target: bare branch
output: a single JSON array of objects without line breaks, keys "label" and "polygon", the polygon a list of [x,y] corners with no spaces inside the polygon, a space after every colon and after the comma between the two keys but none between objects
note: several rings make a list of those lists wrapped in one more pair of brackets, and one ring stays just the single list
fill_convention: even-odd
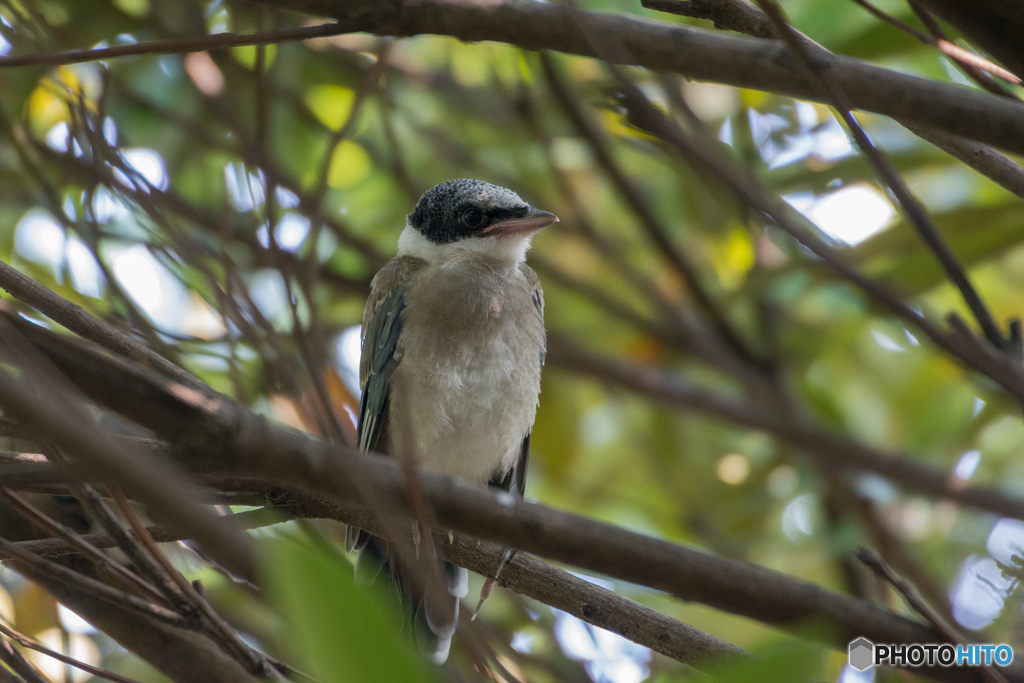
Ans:
[{"label": "bare branch", "polygon": [[776,37],[770,23],[760,10],[747,0],[642,0],[642,6],[648,9],[694,18],[711,20],[717,29],[734,31],[755,37],[771,39]]},{"label": "bare branch", "polygon": [[0,620],[0,633],[13,640],[23,647],[34,650],[55,659],[92,674],[97,677],[121,683],[139,683],[138,681],[94,666],[50,649],[7,626]]},{"label": "bare branch", "polygon": [[906,121],[899,121],[912,132],[943,150],[1020,198],[1024,198],[1024,167],[991,147],[957,136],[923,127]]},{"label": "bare branch", "polygon": [[[885,287],[854,269],[843,256],[821,241],[815,228],[808,225],[806,220],[776,194],[766,189],[756,177],[706,136],[688,134],[651,104],[639,89],[615,69],[633,124],[661,138],[674,147],[691,163],[708,172],[734,191],[744,203],[763,214],[813,253],[896,315],[916,326],[938,345],[966,365],[986,375],[1007,389],[1020,401],[1024,402],[1024,372],[1020,366],[1019,339],[1014,331],[1016,322],[1011,322],[1009,335],[1003,339],[993,324],[988,331],[994,340],[989,343],[977,338],[969,329],[955,327],[951,333],[943,332],[920,313],[902,301]],[[978,317],[984,321],[987,311],[980,305]]]},{"label": "bare branch", "polygon": [[[252,555],[244,537],[223,527],[217,517],[188,499],[184,493],[186,481],[171,463],[150,459],[144,464],[130,455],[89,418],[82,404],[74,400],[76,392],[51,368],[40,367],[39,362],[49,364],[28,346],[25,340],[9,322],[3,321],[0,349],[4,362],[20,371],[17,380],[6,370],[0,371],[0,404],[21,422],[65,452],[79,455],[82,459],[75,461],[76,469],[91,469],[111,477],[138,495],[167,519],[191,531],[218,561],[241,576],[252,577],[254,573]],[[177,383],[177,392],[192,395],[193,400],[201,400],[207,395]]]},{"label": "bare branch", "polygon": [[203,390],[209,390],[201,381],[135,339],[90,314],[79,306],[63,298],[44,286],[27,277],[9,265],[0,261],[0,287],[66,328],[112,351],[126,356],[145,365],[152,367],[187,386]]},{"label": "bare branch", "polygon": [[213,638],[217,640],[227,652],[254,675],[272,679],[281,679],[280,675],[266,659],[242,641],[240,637],[195,588],[170,562],[157,545],[130,506],[123,493],[115,487],[110,492],[120,512],[129,523],[137,539],[162,568],[165,575],[169,577],[192,610],[201,615],[207,621],[203,625]]},{"label": "bare branch", "polygon": [[[856,554],[858,558],[881,578],[891,584],[911,607],[925,618],[948,641],[955,644],[966,644],[967,640],[927,603],[913,584],[899,576],[879,554],[873,550],[865,547],[860,547]],[[992,683],[1007,683],[1007,679],[992,665],[986,665],[981,669]]]},{"label": "bare branch", "polygon": [[946,472],[930,467],[911,455],[879,450],[763,410],[754,410],[706,390],[699,389],[657,368],[605,358],[589,353],[559,337],[549,339],[548,364],[575,372],[582,372],[665,403],[770,433],[782,441],[802,450],[825,468],[869,471],[887,478],[907,488],[1018,519],[1024,519],[1024,501],[992,488],[969,486]]},{"label": "bare branch", "polygon": [[[985,71],[998,76],[1013,84],[1019,84],[1022,80],[1012,73],[1002,68],[981,56],[963,49],[954,44],[944,37],[933,36],[922,32],[876,7],[867,0],[850,0],[865,9],[875,17],[913,36],[923,43],[937,48],[957,62],[962,68],[966,67],[974,71]],[[998,95],[1013,97],[1005,88],[993,92],[990,82],[978,82],[981,86]]]},{"label": "bare branch", "polygon": [[[382,35],[405,36],[428,33],[454,36],[466,41],[497,40],[535,51],[545,49],[595,57],[596,53],[562,4],[473,0],[426,0],[419,2],[376,3],[371,0],[264,0],[265,3],[348,21],[352,29]],[[820,101],[821,95],[789,57],[782,42],[721,35],[679,25],[654,22],[627,15],[583,12],[598,33],[621,41],[637,65],[656,71],[672,71],[691,78],[780,93],[807,100]],[[1013,152],[1024,153],[1024,105],[986,93],[893,72],[845,56],[815,56],[819,68],[827,69],[846,92],[856,108],[896,117],[1000,147]]]},{"label": "bare branch", "polygon": [[[991,147],[968,138],[927,127],[906,118],[896,117],[899,122],[917,135],[938,146],[1016,195],[1024,198],[1024,168]],[[771,38],[776,35],[768,18],[759,8],[746,0],[643,0],[646,8],[712,20],[718,28],[737,31],[754,37]],[[911,0],[910,4],[926,24],[936,38],[948,38],[934,20],[916,0]],[[827,53],[826,49],[815,43],[814,46]],[[800,34],[805,41],[810,40]]]},{"label": "bare branch", "polygon": [[788,23],[773,0],[756,0],[769,17],[811,80],[836,109],[862,152],[869,160],[882,180],[888,186],[906,215],[923,240],[934,254],[970,309],[989,342],[996,348],[1008,349],[1007,341],[972,283],[964,267],[932,220],[924,206],[909,190],[887,156],[874,145],[851,112],[852,106],[845,90],[827,71],[819,69],[805,43]]},{"label": "bare branch", "polygon": [[1018,76],[1024,77],[1024,56],[1021,51],[1019,37],[1024,31],[1024,5],[1018,0],[1001,0],[965,3],[958,0],[914,0],[954,27],[979,48],[992,55]]},{"label": "bare branch", "polygon": [[[531,557],[520,555],[515,562],[505,565],[498,583],[511,590],[572,614],[587,622],[614,632],[681,662],[700,668],[726,658],[747,656],[745,652],[726,642]],[[274,494],[276,508],[250,511],[228,516],[228,522],[237,528],[254,528],[285,521],[284,514],[306,519],[331,519],[376,529],[373,518],[361,509],[304,494],[277,489]],[[504,553],[504,547],[442,532],[434,535],[435,546],[444,558],[486,576],[492,576]],[[59,556],[75,553],[75,548],[54,538],[15,544],[38,555]],[[159,542],[179,540],[181,536],[165,526],[151,526],[146,529]],[[97,548],[115,547],[114,539],[105,534],[91,534],[84,537]],[[248,483],[255,490],[266,489],[260,482],[253,480]]]},{"label": "bare branch", "polygon": [[[7,640],[0,638],[0,660],[21,678],[13,678],[13,683],[53,683],[19,652],[15,650]],[[6,670],[0,667],[0,673],[6,673]],[[7,628],[0,622],[0,627]]]},{"label": "bare branch", "polygon": [[[477,537],[662,590],[687,600],[694,600],[806,635],[802,629],[808,620],[821,624],[811,636],[843,650],[852,639],[862,634],[879,642],[924,642],[931,636],[927,629],[875,607],[765,569],[737,563],[539,505],[526,504],[455,480],[423,473],[423,489],[435,509],[440,524]],[[89,381],[97,385],[108,382],[110,387],[94,392],[158,432],[173,439],[188,434],[188,444],[180,442],[174,452],[189,466],[211,473],[255,474],[341,500],[357,500],[363,491],[353,482],[350,468],[357,468],[361,480],[374,480],[376,491],[401,500],[405,485],[398,463],[341,449],[271,425],[225,399],[197,401],[167,393],[167,380],[138,367],[129,375],[116,376],[109,368]],[[84,371],[88,363],[79,357],[72,365]],[[163,409],[153,410],[152,399],[159,395]],[[107,359],[108,363],[119,363],[127,371],[127,361]],[[937,671],[936,676],[957,675]]]},{"label": "bare branch", "polygon": [[17,561],[12,567],[33,581],[42,576],[46,576],[53,580],[63,582],[70,587],[125,609],[134,611],[145,616],[179,628],[189,628],[192,624],[175,612],[167,608],[112,587],[100,581],[48,560],[36,556],[20,548],[12,542],[0,537],[0,550],[14,557]]},{"label": "bare branch", "polygon": [[[695,267],[682,250],[671,239],[667,230],[642,194],[640,187],[629,178],[614,159],[605,135],[583,110],[548,54],[541,53],[541,62],[556,99],[582,135],[588,142],[598,161],[638,218],[641,226],[675,270],[679,273],[697,306],[711,321],[715,333],[737,357],[756,367],[762,365],[763,361],[741,336],[720,309],[719,303],[714,301],[701,282]],[[718,346],[721,342],[714,340],[710,346]]]},{"label": "bare branch", "polygon": [[111,47],[60,52],[0,56],[0,68],[73,64],[121,57],[145,55],[161,55],[197,52],[241,46],[263,45],[330,36],[351,32],[351,28],[338,23],[329,23],[314,26],[285,28],[272,31],[250,34],[221,33],[191,38],[160,41]]},{"label": "bare branch", "polygon": [[71,529],[53,520],[5,487],[0,492],[7,503],[11,505],[21,514],[47,532],[61,539],[84,555],[97,565],[140,594],[155,602],[164,602],[163,596],[120,563],[116,562],[83,539]]},{"label": "bare branch", "polygon": [[[257,679],[224,653],[218,646],[201,633],[171,626],[74,588],[65,582],[45,576],[34,576],[33,581],[65,605],[157,669],[165,676],[176,683],[195,683],[197,670],[202,672],[203,680],[212,683],[257,683]],[[88,565],[82,561],[80,566],[75,567],[82,571],[89,571]],[[71,562],[79,558],[64,558]]]},{"label": "bare branch", "polygon": [[116,541],[118,547],[129,559],[141,574],[155,586],[161,601],[167,601],[182,617],[198,620],[198,616],[191,606],[177,590],[158,564],[146,551],[140,542],[125,530],[101,496],[92,486],[80,481],[71,481],[70,485],[80,504],[90,517]]}]

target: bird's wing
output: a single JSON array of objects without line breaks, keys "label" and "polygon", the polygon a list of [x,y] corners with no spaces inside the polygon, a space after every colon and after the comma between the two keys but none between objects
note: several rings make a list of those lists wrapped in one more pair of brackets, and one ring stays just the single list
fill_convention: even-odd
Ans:
[{"label": "bird's wing", "polygon": [[[362,389],[359,408],[357,436],[359,450],[387,454],[388,418],[392,374],[403,356],[401,333],[404,320],[405,298],[410,279],[426,262],[414,257],[397,257],[384,266],[375,277],[364,313],[360,381]],[[356,577],[371,584],[382,572],[391,578],[389,585],[396,589],[409,610],[416,638],[421,648],[437,661],[445,661],[458,619],[459,599],[466,595],[468,575],[465,569],[445,562],[440,566],[446,583],[446,593],[431,600],[425,599],[423,589],[408,577],[396,558],[395,549],[388,541],[350,525],[346,534],[346,548],[361,551],[356,562]]]},{"label": "bird's wing", "polygon": [[[501,477],[496,477],[490,481],[490,485],[510,491],[517,491],[520,497],[524,496],[530,449],[530,432],[524,436],[521,446],[519,458],[511,469]],[[521,271],[527,279],[531,287],[531,295],[543,330],[544,308],[543,291],[538,277],[533,270],[524,263],[519,265]],[[546,354],[546,341],[543,341],[539,353],[539,365],[544,366]]]},{"label": "bird's wing", "polygon": [[[519,266],[521,271],[527,279],[531,288],[531,296],[537,312],[540,319],[542,330],[544,329],[544,297],[543,292],[539,278],[535,272],[528,266],[524,262]],[[539,360],[541,366],[545,364],[546,350],[546,339],[542,341]]]},{"label": "bird's wing", "polygon": [[[360,451],[388,452],[387,442],[391,376],[401,359],[402,353],[400,337],[404,318],[405,295],[410,275],[426,264],[422,260],[409,257],[398,257],[388,262],[375,276],[364,312],[362,332],[362,349],[360,365],[360,380],[361,390],[357,428],[357,444]],[[353,526],[348,526],[345,545],[349,551],[362,549],[370,538],[369,534]]]},{"label": "bird's wing", "polygon": [[409,257],[397,257],[384,266],[374,278],[363,318],[360,376],[361,393],[358,416],[357,441],[359,450],[385,452],[386,448],[382,439],[386,439],[391,377],[402,356],[400,338],[404,317],[405,295],[410,275],[426,264],[422,260]]}]

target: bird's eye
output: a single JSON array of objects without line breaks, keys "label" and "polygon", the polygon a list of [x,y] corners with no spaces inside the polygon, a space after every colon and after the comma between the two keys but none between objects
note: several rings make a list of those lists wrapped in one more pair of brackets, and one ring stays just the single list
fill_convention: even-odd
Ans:
[{"label": "bird's eye", "polygon": [[469,208],[462,213],[461,219],[464,225],[470,228],[476,228],[480,226],[484,219],[483,213],[479,209],[473,208]]}]

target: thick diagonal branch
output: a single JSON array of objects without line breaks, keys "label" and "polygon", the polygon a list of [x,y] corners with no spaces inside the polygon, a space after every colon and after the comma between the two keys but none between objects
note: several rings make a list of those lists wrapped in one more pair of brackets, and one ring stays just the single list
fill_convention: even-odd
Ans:
[{"label": "thick diagonal branch", "polygon": [[[544,49],[597,57],[565,5],[504,0],[431,0],[378,2],[369,0],[262,0],[266,3],[346,21],[353,29],[381,35],[406,36],[425,34],[451,35],[466,41],[499,41],[532,50]],[[587,12],[588,21],[599,35],[615,36],[637,64],[652,70],[675,72],[691,78],[783,94],[820,102],[821,96],[787,54],[782,42],[731,36],[626,15]],[[875,112],[984,142],[1013,152],[1024,153],[1024,104],[961,87],[901,74],[843,56],[815,57],[819,68],[827,70],[846,92],[855,108]]]},{"label": "thick diagonal branch", "polygon": [[[927,642],[936,636],[929,629],[860,600],[845,597],[770,570],[718,558],[704,553],[543,506],[523,503],[451,479],[423,473],[423,491],[432,504],[441,525],[483,539],[668,592],[673,595],[755,619],[841,649],[861,634],[877,642]],[[351,474],[358,470],[360,480],[373,479],[376,490],[391,498],[403,501],[406,487],[400,467],[389,459],[363,455],[274,426],[227,399],[202,396],[125,360],[106,358],[102,370],[83,352],[39,329],[33,337],[60,368],[92,397],[172,441],[178,461],[197,472],[260,476],[340,501],[358,500],[361,491]],[[936,677],[964,675],[936,670]],[[1024,670],[1013,675],[1024,682]]]}]

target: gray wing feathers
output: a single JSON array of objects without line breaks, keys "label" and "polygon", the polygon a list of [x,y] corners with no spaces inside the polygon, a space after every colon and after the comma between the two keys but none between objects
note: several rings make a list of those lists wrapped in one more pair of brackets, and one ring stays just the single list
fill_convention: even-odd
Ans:
[{"label": "gray wing feathers", "polygon": [[[400,257],[389,262],[375,277],[364,314],[362,349],[360,368],[361,392],[358,417],[357,440],[359,450],[386,454],[390,400],[391,378],[402,357],[401,335],[406,305],[405,297],[409,276],[425,264],[419,259]],[[360,550],[355,570],[358,580],[373,584],[383,573],[389,577],[387,584],[411,615],[414,634],[419,646],[439,663],[446,659],[458,618],[459,599],[466,594],[468,577],[465,569],[444,561],[441,566],[447,590],[445,595],[428,599],[400,569],[392,547],[387,541],[350,525],[346,533],[346,546],[349,551]]]},{"label": "gray wing feathers", "polygon": [[383,428],[387,418],[391,374],[401,359],[400,336],[402,327],[407,277],[418,265],[413,259],[397,258],[388,263],[375,278],[364,315],[362,352],[360,368],[362,390],[358,418],[358,448],[363,451],[379,450],[379,440],[387,433]]},{"label": "gray wing feathers", "polygon": [[[543,291],[538,276],[530,267],[524,263],[520,265],[520,269],[531,285],[532,293],[532,300],[539,316],[543,329],[544,317],[544,300]],[[546,351],[546,340],[540,351],[540,363],[542,367],[545,363]]]},{"label": "gray wing feathers", "polygon": [[[408,275],[423,264],[416,259],[397,258],[387,263],[374,279],[363,317],[362,350],[360,365],[361,390],[357,428],[357,446],[360,451],[385,452],[390,399],[390,378],[401,359],[400,340]],[[346,546],[349,551],[363,549],[369,538],[369,534],[351,525],[346,532]]]},{"label": "gray wing feathers", "polygon": [[382,434],[389,404],[389,388],[391,375],[400,358],[400,354],[396,352],[398,348],[398,340],[401,329],[401,315],[406,307],[401,288],[389,295],[379,308],[379,313],[372,323],[379,323],[379,329],[371,328],[364,341],[364,352],[367,347],[372,345],[373,353],[369,375],[365,381],[360,399],[358,422],[358,447],[360,451],[378,450],[378,442]]}]

